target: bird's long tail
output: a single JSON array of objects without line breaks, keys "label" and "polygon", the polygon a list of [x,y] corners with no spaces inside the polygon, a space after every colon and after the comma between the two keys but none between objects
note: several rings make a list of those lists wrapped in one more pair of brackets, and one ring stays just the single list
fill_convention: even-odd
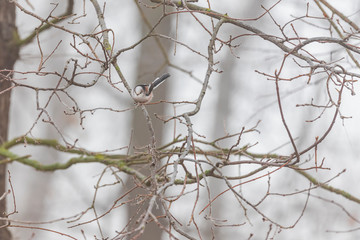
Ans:
[{"label": "bird's long tail", "polygon": [[149,93],[151,93],[153,89],[154,89],[160,85],[163,81],[169,77],[170,77],[170,74],[168,73],[166,73],[161,76],[155,79],[150,85],[149,89]]}]

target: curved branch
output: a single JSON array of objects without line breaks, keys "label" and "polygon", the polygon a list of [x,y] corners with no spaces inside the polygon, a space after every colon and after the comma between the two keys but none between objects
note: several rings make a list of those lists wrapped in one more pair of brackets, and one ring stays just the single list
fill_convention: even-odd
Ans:
[{"label": "curved branch", "polygon": [[39,28],[35,29],[30,35],[23,39],[18,39],[17,44],[21,46],[29,44],[36,36],[38,34],[53,27],[58,23],[66,19],[70,16],[72,15],[74,6],[74,0],[68,0],[68,3],[66,11],[61,15],[57,17],[54,17],[54,19],[50,21],[48,19],[43,19],[36,15],[26,10],[20,5],[15,1],[14,2],[14,3],[19,9],[27,14],[32,16],[36,18],[42,22],[43,23],[41,24],[46,23]]},{"label": "curved branch", "polygon": [[126,79],[123,74],[118,64],[117,65],[117,60],[112,58],[112,52],[113,50],[109,41],[108,33],[108,29],[105,22],[103,13],[102,12],[99,3],[95,0],[90,0],[94,7],[99,21],[100,26],[102,30],[103,42],[106,51],[111,60],[111,63],[115,69],[123,84],[127,90],[130,95],[132,90]]},{"label": "curved branch", "polygon": [[315,38],[310,38],[305,40],[298,45],[294,48],[293,47],[293,52],[296,52],[305,46],[311,43],[315,42],[320,43],[318,42],[334,43],[338,44],[344,47],[345,48],[357,53],[360,54],[360,49],[351,45],[347,44],[345,39],[341,39],[329,37],[313,37]]},{"label": "curved branch", "polygon": [[302,170],[294,169],[296,172],[300,174],[306,178],[312,183],[317,186],[323,189],[340,195],[349,200],[360,204],[360,199],[343,190],[333,187],[327,184],[322,183],[313,177],[309,174]]},{"label": "curved branch", "polygon": [[[224,23],[229,23],[236,26],[240,27],[246,30],[255,34],[265,40],[270,42],[274,44],[282,50],[287,53],[297,57],[307,62],[311,66],[313,65],[313,61],[317,61],[318,60],[303,55],[299,53],[293,51],[293,49],[288,47],[284,44],[282,40],[275,36],[269,35],[254,27],[250,25],[246,24],[239,20],[230,17],[226,14],[222,14],[213,10],[195,5],[196,4],[187,3],[186,5],[187,9],[205,15],[215,18],[219,20],[223,19]],[[165,4],[172,7],[176,7],[180,8],[184,7],[181,1],[175,1],[151,0],[152,2],[160,4]]]},{"label": "curved branch", "polygon": [[213,71],[214,62],[213,58],[215,46],[215,42],[217,38],[217,35],[222,24],[226,21],[225,18],[221,18],[214,28],[213,33],[208,46],[208,66],[206,74],[203,85],[202,84],[202,89],[197,99],[195,109],[187,114],[188,116],[192,116],[196,114],[200,109],[202,101],[205,95],[206,91],[208,87],[210,77]]}]

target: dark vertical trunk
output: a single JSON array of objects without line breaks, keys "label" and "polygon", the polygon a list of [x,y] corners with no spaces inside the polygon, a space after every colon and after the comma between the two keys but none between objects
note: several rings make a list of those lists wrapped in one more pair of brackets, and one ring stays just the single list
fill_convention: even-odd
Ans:
[{"label": "dark vertical trunk", "polygon": [[[140,56],[138,64],[138,80],[137,84],[142,83],[149,83],[158,76],[166,72],[166,69],[160,69],[166,61],[166,59],[163,54],[169,50],[170,44],[167,42],[161,41],[164,53],[154,38],[150,38],[142,43]],[[132,125],[134,130],[133,146],[138,147],[146,146],[151,143],[150,135],[144,115],[139,107],[134,113]],[[161,116],[165,113],[165,104],[159,104],[155,105],[149,105],[146,107],[151,117],[156,136],[157,146],[161,145],[161,140],[163,132],[163,122],[154,117],[154,112],[155,113]],[[162,231],[156,223],[152,222],[146,226],[144,234],[138,239],[161,239]],[[159,19],[163,13],[161,8],[156,9],[156,10],[143,7],[143,9],[145,16],[150,23],[154,25]],[[169,83],[165,83],[155,90],[153,101],[166,100],[166,93]],[[168,18],[157,27],[155,31],[162,34],[168,35],[170,31],[170,22]],[[137,206],[128,205],[128,209],[129,217],[135,216],[137,211]],[[147,194],[149,193],[141,190],[139,191],[131,192],[131,198],[135,198],[137,194]],[[163,214],[160,208],[154,208],[153,213],[158,216]],[[142,26],[144,34],[150,30],[143,20],[143,26]],[[142,173],[146,175],[150,174],[149,170],[141,169]],[[133,180],[130,177],[127,183],[131,185]],[[161,206],[160,200],[156,205]],[[144,206],[146,209],[147,205]]]},{"label": "dark vertical trunk", "polygon": [[[9,74],[13,68],[14,64],[18,57],[18,50],[14,40],[16,36],[15,17],[15,6],[7,0],[0,0],[0,70],[8,69],[8,72],[4,71],[0,71],[0,144],[7,140],[8,134],[9,114],[11,91],[10,89],[11,85],[10,79],[13,75]],[[6,184],[7,180],[6,175],[6,164],[0,164],[0,194],[3,194],[6,190]],[[7,228],[0,228],[0,240],[8,240],[12,239],[10,232]],[[0,201],[0,217],[6,217],[6,198]],[[0,225],[3,226],[7,223],[4,221],[0,221]]]}]

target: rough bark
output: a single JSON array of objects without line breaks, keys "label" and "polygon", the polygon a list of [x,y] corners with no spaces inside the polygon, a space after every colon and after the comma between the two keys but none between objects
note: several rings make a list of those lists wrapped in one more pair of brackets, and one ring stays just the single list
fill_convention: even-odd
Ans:
[{"label": "rough bark", "polygon": [[[0,76],[0,144],[7,140],[8,135],[9,115],[11,92],[10,88],[11,84],[10,79],[12,76],[11,72],[18,57],[18,48],[15,43],[15,37],[17,36],[17,32],[15,24],[15,6],[7,0],[0,0],[0,71],[1,69]],[[6,170],[6,164],[0,164],[0,194],[3,194],[6,190],[7,179]],[[8,228],[2,227],[0,230],[0,240],[8,240],[12,239],[11,234]],[[0,201],[0,217],[6,217],[6,198]],[[5,221],[0,221],[0,226],[3,226],[7,224]],[[10,71],[4,71],[5,69]]]}]

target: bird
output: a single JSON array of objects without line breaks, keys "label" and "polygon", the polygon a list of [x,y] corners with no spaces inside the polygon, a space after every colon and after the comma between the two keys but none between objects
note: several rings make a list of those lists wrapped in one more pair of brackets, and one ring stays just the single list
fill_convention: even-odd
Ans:
[{"label": "bird", "polygon": [[166,79],[171,76],[170,75],[169,73],[166,73],[161,76],[157,78],[151,83],[147,85],[146,84],[142,84],[138,85],[133,89],[131,95],[133,96],[132,97],[136,103],[145,104],[149,103],[152,100],[153,96],[153,90],[158,87],[161,83],[163,83],[165,79]]}]

